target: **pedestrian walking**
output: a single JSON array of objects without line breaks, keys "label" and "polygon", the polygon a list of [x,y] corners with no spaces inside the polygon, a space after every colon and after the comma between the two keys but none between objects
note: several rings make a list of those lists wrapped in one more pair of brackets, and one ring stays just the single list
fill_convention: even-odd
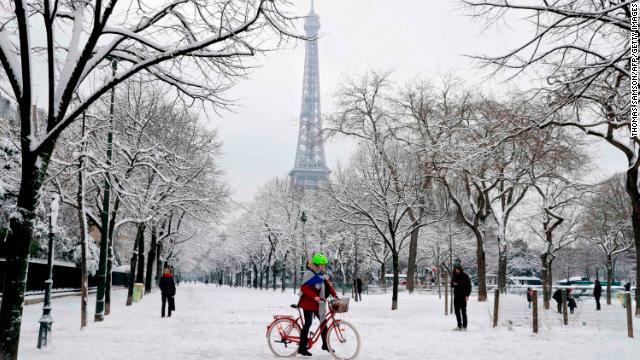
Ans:
[{"label": "pedestrian walking", "polygon": [[527,296],[528,307],[530,310],[532,306],[533,296],[533,290],[530,286],[528,289],[527,287],[527,292],[526,296]]},{"label": "pedestrian walking", "polygon": [[176,288],[174,279],[171,272],[171,270],[168,266],[164,268],[162,277],[159,283],[159,285],[161,292],[162,302],[161,317],[165,318],[165,309],[168,302],[168,317],[171,317],[172,311],[175,311],[175,306],[174,297],[176,292]]},{"label": "pedestrian walking", "polygon": [[457,324],[457,328],[453,330],[462,331],[460,330],[466,331],[468,323],[466,308],[469,297],[471,293],[471,282],[469,276],[464,271],[461,264],[458,262],[454,265],[454,269],[451,284],[454,294],[454,309],[456,316]]},{"label": "pedestrian walking", "polygon": [[358,299],[360,301],[362,300],[362,296],[363,284],[362,280],[359,276],[356,280],[356,285],[357,289]]},{"label": "pedestrian walking", "polygon": [[594,282],[594,288],[593,295],[595,299],[596,303],[596,309],[597,311],[601,310],[600,299],[602,292],[602,287],[600,282],[597,278]]},{"label": "pedestrian walking", "polygon": [[562,313],[562,290],[560,289],[558,289],[553,293],[552,298],[556,301],[557,305],[557,309],[558,313]]},{"label": "pedestrian walking", "polygon": [[575,309],[577,308],[577,303],[573,295],[572,290],[573,289],[568,289],[567,292],[567,306],[569,307],[570,313],[571,314],[573,314]]}]

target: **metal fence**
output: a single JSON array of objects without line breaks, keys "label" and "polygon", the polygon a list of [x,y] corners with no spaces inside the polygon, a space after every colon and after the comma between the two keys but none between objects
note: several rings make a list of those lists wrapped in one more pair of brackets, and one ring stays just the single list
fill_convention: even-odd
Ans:
[{"label": "metal fence", "polygon": [[[629,321],[626,305],[626,300],[623,292],[619,292],[620,296],[613,297],[610,305],[607,304],[606,297],[600,298],[601,309],[597,310],[595,298],[588,296],[573,297],[576,306],[572,310],[555,300],[551,298],[549,309],[545,309],[541,290],[537,295],[537,328],[543,331],[559,327],[590,328],[601,330],[608,330],[627,333]],[[494,294],[492,301],[487,302],[487,311],[491,325],[510,328],[519,327],[533,329],[535,312],[533,304],[529,304],[526,294],[506,293],[508,294]],[[640,327],[640,318],[633,316],[632,325],[636,330]],[[631,299],[630,303],[633,311],[636,299]],[[498,311],[497,318],[495,311],[497,307]]]}]

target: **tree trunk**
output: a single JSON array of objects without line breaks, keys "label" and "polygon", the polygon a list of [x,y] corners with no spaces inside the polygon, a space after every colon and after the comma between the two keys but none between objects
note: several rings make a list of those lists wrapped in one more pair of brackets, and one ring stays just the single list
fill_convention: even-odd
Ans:
[{"label": "tree trunk", "polygon": [[552,263],[554,259],[555,258],[549,258],[548,261],[548,269],[549,269],[547,273],[548,280],[547,280],[549,288],[549,294],[550,298],[553,291],[553,278]]},{"label": "tree trunk", "polygon": [[485,253],[484,249],[483,236],[482,232],[478,229],[474,229],[474,233],[476,237],[476,247],[477,269],[478,293],[478,301],[483,302],[487,300],[486,275],[486,264]]},{"label": "tree trunk", "polygon": [[407,285],[406,285],[408,293],[413,293],[415,286],[415,276],[416,270],[417,250],[419,234],[419,227],[413,230],[410,236],[409,251],[408,259],[407,278]]},{"label": "tree trunk", "polygon": [[546,311],[550,308],[551,288],[551,284],[549,282],[549,278],[548,274],[551,270],[547,260],[549,255],[545,253],[540,256],[542,264],[542,268],[541,273],[543,285],[543,306]]},{"label": "tree trunk", "polygon": [[[79,161],[77,201],[78,205],[78,217],[80,228],[81,262],[80,260],[81,274],[81,329],[87,326],[88,309],[88,274],[87,267],[88,245],[87,221],[85,209],[84,190],[84,167],[83,156],[80,154]],[[85,119],[83,115],[82,132],[82,137],[84,138],[85,123]],[[84,150],[84,140],[81,148],[81,154]]]},{"label": "tree trunk", "polygon": [[110,313],[111,288],[112,282],[113,253],[113,248],[112,244],[111,235],[108,243],[107,258],[106,274],[105,281],[105,313],[104,311],[105,316],[109,315]]},{"label": "tree trunk", "polygon": [[105,287],[105,315],[110,315],[110,302],[111,298],[112,278],[113,256],[114,252],[113,249],[114,237],[115,225],[117,216],[121,202],[117,197],[112,208],[111,215],[109,221],[109,229],[108,236],[109,240],[108,245],[107,267]]},{"label": "tree trunk", "polygon": [[[630,166],[627,171],[626,182],[626,191],[630,198],[632,207],[632,223],[634,240],[636,252],[636,286],[637,288],[636,295],[640,297],[640,191],[638,187],[638,166]],[[640,316],[640,302],[636,300],[636,316]]]},{"label": "tree trunk", "polygon": [[155,279],[156,285],[157,287],[162,276],[163,267],[162,260],[162,256],[163,246],[162,242],[158,242],[157,246],[156,255],[156,274]]},{"label": "tree trunk", "polygon": [[501,293],[506,293],[507,285],[507,260],[506,249],[500,251],[498,265],[498,287]]},{"label": "tree trunk", "polygon": [[298,289],[298,281],[297,270],[297,266],[296,262],[297,256],[298,255],[294,254],[293,259],[292,275],[293,283],[293,290],[294,294],[297,293]]},{"label": "tree trunk", "polygon": [[275,262],[274,265],[272,267],[272,277],[273,275],[272,282],[272,288],[274,292],[276,289],[277,271],[277,267]]},{"label": "tree trunk", "polygon": [[[97,283],[96,303],[94,319],[96,322],[104,320],[105,310],[106,274],[107,276],[108,247],[109,237],[110,197],[110,183],[108,179],[105,180],[101,218],[101,236],[99,256],[99,267],[96,275]],[[109,131],[109,150],[112,137],[112,133]]]},{"label": "tree trunk", "polygon": [[607,300],[607,305],[611,305],[611,285],[613,278],[613,269],[612,258],[610,254],[607,254],[606,260],[607,278],[606,296]]},{"label": "tree trunk", "polygon": [[261,269],[259,273],[259,289],[261,290],[263,289],[264,281],[264,274],[265,270],[264,269],[264,265],[261,265]]},{"label": "tree trunk", "polygon": [[254,263],[253,265],[254,271],[253,286],[254,288],[258,288],[258,269],[256,264]]},{"label": "tree trunk", "polygon": [[385,262],[382,262],[381,267],[381,271],[380,284],[385,293],[386,293],[386,266]]},{"label": "tree trunk", "polygon": [[361,296],[357,291],[357,280],[359,276],[358,255],[358,251],[357,230],[354,235],[354,267],[353,274],[352,278],[354,286],[353,289],[354,289],[355,301],[359,301],[361,300]]},{"label": "tree trunk", "polygon": [[270,274],[270,266],[266,265],[263,269],[261,278],[263,282],[263,289],[267,290],[269,288]]},{"label": "tree trunk", "polygon": [[144,283],[145,261],[145,245],[144,232],[143,230],[138,239],[139,243],[138,244],[138,258],[136,274],[136,283]]},{"label": "tree trunk", "polygon": [[635,243],[636,255],[636,292],[635,297],[636,301],[635,316],[640,318],[640,213],[633,212],[633,223]]},{"label": "tree trunk", "polygon": [[448,272],[444,271],[443,270],[442,275],[444,275],[444,299],[445,311],[445,315],[449,315],[449,305],[448,307],[449,301],[449,293],[448,289],[449,285]]},{"label": "tree trunk", "polygon": [[10,231],[7,235],[5,242],[5,273],[3,293],[0,314],[0,359],[12,360],[17,359],[24,296],[28,267],[29,252],[33,234],[33,221],[35,217],[34,211],[37,204],[38,194],[41,184],[34,179],[45,175],[35,167],[35,156],[28,152],[24,152],[20,192],[18,198],[17,209],[20,209],[19,215],[10,219]]},{"label": "tree trunk", "polygon": [[442,297],[442,279],[444,270],[442,266],[439,266],[438,268],[437,283],[438,299],[441,299]]},{"label": "tree trunk", "polygon": [[[99,257],[99,268],[96,276],[97,280],[96,307],[95,312],[94,321],[103,321],[105,312],[105,299],[108,255],[109,249],[109,228],[110,206],[111,180],[107,171],[104,185],[103,204],[101,218],[101,237]],[[111,165],[113,142],[113,132],[111,126],[113,122],[114,101],[115,91],[113,88],[111,94],[109,129],[107,140],[107,154],[106,165],[109,166]]]},{"label": "tree trunk", "polygon": [[346,272],[342,263],[340,263],[341,267],[342,283],[342,287],[341,285],[342,291],[342,296],[344,297],[346,291],[347,277]]},{"label": "tree trunk", "polygon": [[285,292],[286,288],[286,275],[287,271],[286,264],[286,255],[282,262],[281,271],[281,289],[283,293]]},{"label": "tree trunk", "polygon": [[393,277],[392,300],[392,306],[391,310],[398,310],[398,298],[399,276],[399,254],[394,252],[392,255]]},{"label": "tree trunk", "polygon": [[137,265],[138,254],[137,253],[138,249],[138,245],[140,242],[139,238],[144,236],[145,227],[144,223],[140,223],[142,224],[138,224],[138,227],[135,241],[134,242],[134,248],[131,259],[130,266],[130,271],[128,289],[128,294],[126,304],[129,307],[132,303],[133,295],[133,291],[135,282]]},{"label": "tree trunk", "polygon": [[155,224],[151,230],[151,241],[149,250],[148,254],[146,274],[145,281],[145,293],[150,293],[152,289],[153,267],[156,260],[157,235],[157,228]]}]

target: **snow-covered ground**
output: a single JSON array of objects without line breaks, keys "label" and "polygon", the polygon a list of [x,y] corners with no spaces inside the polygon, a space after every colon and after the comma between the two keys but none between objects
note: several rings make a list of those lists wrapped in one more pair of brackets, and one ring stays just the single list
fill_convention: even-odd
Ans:
[{"label": "snow-covered ground", "polygon": [[[53,299],[53,338],[48,348],[41,350],[36,349],[38,324],[42,304],[25,307],[19,358],[31,360],[44,359],[84,360],[93,359],[174,359],[178,360],[207,359],[273,359],[266,343],[265,332],[273,314],[295,313],[287,306],[297,300],[291,289],[285,293],[247,289],[184,284],[179,286],[176,298],[177,311],[172,318],[160,318],[160,296],[157,291],[130,307],[124,306],[126,294],[122,289],[113,294],[112,314],[102,323],[92,323],[83,331],[79,331],[79,297]],[[558,358],[636,360],[640,355],[640,332],[635,339],[629,339],[623,330],[599,330],[585,326],[543,328],[538,335],[533,335],[527,326],[491,329],[487,303],[469,302],[470,321],[469,332],[463,333],[450,331],[455,327],[455,316],[443,316],[444,303],[435,295],[417,294],[400,294],[399,311],[390,311],[390,294],[367,295],[362,303],[351,303],[350,312],[343,316],[358,328],[363,340],[361,359],[470,359],[554,359]],[[330,359],[329,355],[314,346],[312,359]],[[636,322],[636,332],[640,330]]]}]

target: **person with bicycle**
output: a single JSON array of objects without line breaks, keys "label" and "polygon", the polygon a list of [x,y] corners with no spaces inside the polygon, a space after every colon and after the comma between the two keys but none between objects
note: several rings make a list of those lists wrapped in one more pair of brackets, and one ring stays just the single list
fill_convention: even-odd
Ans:
[{"label": "person with bicycle", "polygon": [[[305,356],[309,356],[313,355],[307,349],[309,331],[312,324],[314,315],[322,321],[324,314],[320,314],[319,310],[320,308],[319,303],[327,298],[327,292],[335,298],[338,298],[335,290],[328,279],[325,275],[328,260],[322,253],[315,253],[308,265],[307,271],[303,274],[302,284],[300,288],[300,299],[298,303],[298,307],[303,310],[304,322],[301,332],[298,353]],[[322,350],[329,351],[326,340],[327,334],[326,327],[322,332]]]}]

